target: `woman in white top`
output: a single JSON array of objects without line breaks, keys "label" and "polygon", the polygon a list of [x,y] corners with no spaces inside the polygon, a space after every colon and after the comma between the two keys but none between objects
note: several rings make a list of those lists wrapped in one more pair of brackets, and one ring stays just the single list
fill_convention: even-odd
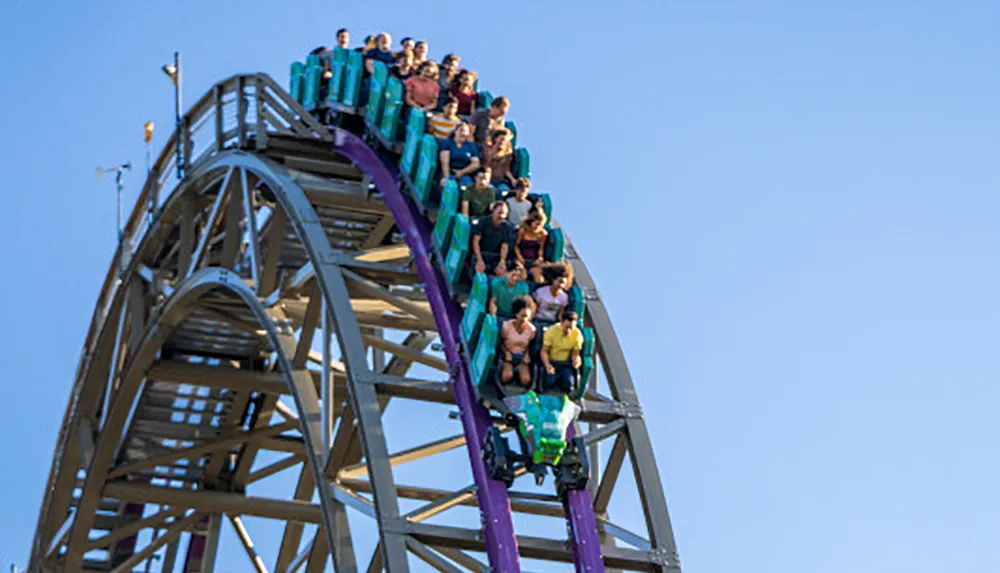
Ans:
[{"label": "woman in white top", "polygon": [[534,292],[533,297],[537,305],[536,317],[538,321],[549,323],[555,323],[563,310],[570,302],[565,288],[567,281],[566,276],[559,276],[554,278],[550,285],[541,287]]}]

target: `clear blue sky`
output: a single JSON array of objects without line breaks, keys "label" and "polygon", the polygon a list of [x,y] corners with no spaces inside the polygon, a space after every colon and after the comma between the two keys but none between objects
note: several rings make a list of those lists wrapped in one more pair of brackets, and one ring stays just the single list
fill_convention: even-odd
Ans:
[{"label": "clear blue sky", "polygon": [[[701,2],[384,2],[377,11],[363,2],[60,2],[19,0],[0,7],[2,154],[6,203],[0,223],[6,266],[0,286],[7,326],[0,335],[7,411],[0,419],[6,470],[0,473],[0,559],[25,564],[53,446],[93,306],[114,246],[114,200],[110,181],[94,182],[95,165],[142,160],[141,123],[153,118],[161,145],[172,121],[172,91],[158,69],[178,47],[185,57],[186,101],[193,102],[214,82],[233,73],[265,71],[285,82],[288,62],[330,38],[336,27],[428,38],[435,58],[452,49],[482,74],[484,87],[507,95],[532,157],[536,186],[556,193],[557,213],[596,275],[624,345],[649,422],[684,564],[690,573],[782,573],[951,571],[992,573],[1000,570],[1000,458],[996,451],[1000,329],[1000,170],[1000,3],[983,1]],[[224,573],[248,570],[238,547]],[[142,181],[135,173],[128,180],[132,198]]]}]

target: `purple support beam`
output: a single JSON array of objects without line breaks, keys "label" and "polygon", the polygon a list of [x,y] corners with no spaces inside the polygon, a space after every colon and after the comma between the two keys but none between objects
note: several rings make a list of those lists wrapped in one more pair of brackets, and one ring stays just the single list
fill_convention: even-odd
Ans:
[{"label": "purple support beam", "polygon": [[[461,318],[461,308],[448,297],[445,279],[430,262],[430,227],[400,191],[397,171],[389,162],[385,162],[357,136],[338,127],[334,131],[334,147],[337,152],[350,159],[371,177],[398,225],[413,256],[414,264],[421,279],[426,286],[427,296],[433,312],[448,364],[463,364],[458,347],[457,334]],[[482,446],[486,431],[490,424],[488,412],[477,401],[465,367],[457,368],[454,384],[455,400],[459,407],[484,528],[486,551],[493,570],[508,573],[517,573],[521,571],[508,494],[504,484],[489,477],[482,459]],[[587,571],[601,571],[604,569],[583,569]],[[600,564],[599,545],[597,556]]]},{"label": "purple support beam", "polygon": [[[596,521],[593,509],[592,498],[588,488],[578,490],[569,490],[563,499],[563,505],[568,525],[576,572],[581,573],[605,573]],[[576,435],[576,424],[570,424],[567,433],[567,440],[573,440]],[[599,463],[599,460],[589,460],[590,464]]]}]

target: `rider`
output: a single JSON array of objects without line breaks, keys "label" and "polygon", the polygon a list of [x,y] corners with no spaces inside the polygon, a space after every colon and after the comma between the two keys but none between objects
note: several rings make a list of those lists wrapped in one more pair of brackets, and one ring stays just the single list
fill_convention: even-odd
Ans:
[{"label": "rider", "polygon": [[474,269],[476,273],[483,273],[494,272],[498,276],[502,276],[507,273],[507,262],[511,255],[511,248],[514,238],[513,226],[506,220],[507,214],[507,204],[501,201],[495,201],[491,207],[490,215],[474,219],[471,226],[472,238],[471,249],[474,256]]},{"label": "rider", "polygon": [[506,276],[492,279],[490,286],[489,312],[499,318],[508,319],[515,317],[514,304],[518,299],[529,296],[530,290],[528,283],[524,280],[526,273],[524,265],[516,260],[509,268]]},{"label": "rider", "polygon": [[526,388],[531,386],[530,358],[529,347],[536,334],[536,328],[531,322],[532,306],[528,297],[522,297],[512,301],[511,309],[515,317],[504,322],[501,328],[501,347],[502,353],[501,382],[506,385],[512,381],[516,369],[519,383]]},{"label": "rider", "polygon": [[567,393],[573,391],[577,386],[579,368],[582,364],[581,352],[583,345],[583,334],[577,326],[578,316],[576,312],[571,310],[563,310],[560,322],[549,327],[545,330],[540,358],[545,368],[546,375],[543,387],[546,391],[555,388]]}]

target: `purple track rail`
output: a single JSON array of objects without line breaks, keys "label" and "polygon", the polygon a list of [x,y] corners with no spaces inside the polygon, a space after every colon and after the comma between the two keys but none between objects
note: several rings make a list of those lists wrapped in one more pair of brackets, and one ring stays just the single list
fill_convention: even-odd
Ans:
[{"label": "purple track rail", "polygon": [[[461,307],[449,297],[445,279],[431,262],[431,227],[400,189],[398,172],[392,162],[385,161],[360,138],[351,132],[336,127],[334,131],[334,150],[353,161],[370,176],[396,221],[412,254],[415,267],[426,288],[426,293],[435,318],[448,363],[463,365],[457,369],[454,384],[455,399],[459,407],[485,533],[486,551],[491,565],[498,573],[516,573],[521,570],[507,489],[502,482],[489,478],[481,453],[486,432],[491,423],[487,409],[478,403],[459,349],[457,336],[462,315]],[[563,503],[569,529],[575,567],[578,573],[604,573],[604,566],[589,489],[569,491]]]}]

